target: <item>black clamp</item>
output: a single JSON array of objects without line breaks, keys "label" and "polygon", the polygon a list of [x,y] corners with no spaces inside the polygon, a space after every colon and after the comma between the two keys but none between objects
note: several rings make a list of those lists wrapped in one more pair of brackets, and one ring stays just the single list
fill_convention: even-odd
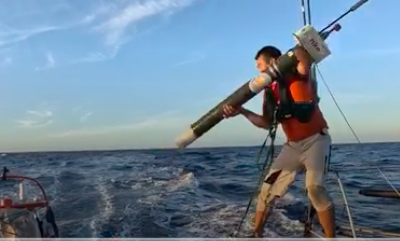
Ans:
[{"label": "black clamp", "polygon": [[7,174],[9,171],[5,166],[3,169],[2,180],[6,180],[7,178]]}]

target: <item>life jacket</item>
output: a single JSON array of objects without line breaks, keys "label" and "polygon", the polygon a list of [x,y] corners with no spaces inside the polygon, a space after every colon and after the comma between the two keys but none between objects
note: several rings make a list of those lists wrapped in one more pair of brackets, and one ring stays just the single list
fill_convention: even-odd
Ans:
[{"label": "life jacket", "polygon": [[[301,123],[309,123],[318,103],[317,97],[313,96],[300,97],[302,93],[292,93],[292,91],[299,91],[303,92],[302,87],[311,88],[311,93],[315,94],[312,83],[308,82],[308,80],[298,75],[294,75],[285,79],[277,79],[268,87],[264,90],[264,117],[268,119],[269,123],[278,122],[278,123],[284,120],[295,118]],[[290,90],[293,84],[297,84],[301,85],[299,90]]]}]

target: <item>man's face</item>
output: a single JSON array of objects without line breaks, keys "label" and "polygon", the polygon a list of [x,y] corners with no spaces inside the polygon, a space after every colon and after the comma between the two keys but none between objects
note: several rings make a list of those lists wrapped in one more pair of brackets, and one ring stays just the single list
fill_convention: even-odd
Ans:
[{"label": "man's face", "polygon": [[267,61],[264,56],[260,56],[257,60],[256,58],[256,67],[259,71],[261,73],[266,71],[266,70],[271,64],[273,60]]}]

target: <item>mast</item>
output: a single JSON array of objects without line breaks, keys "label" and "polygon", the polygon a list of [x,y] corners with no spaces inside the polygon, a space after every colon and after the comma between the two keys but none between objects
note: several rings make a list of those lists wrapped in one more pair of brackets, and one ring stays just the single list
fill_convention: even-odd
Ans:
[{"label": "mast", "polygon": [[[303,217],[304,225],[303,237],[307,237],[309,238],[315,236],[312,232],[313,227],[312,226],[313,220],[316,214],[316,211],[312,205],[310,201],[308,201],[308,206],[307,206]],[[303,25],[311,25],[311,17],[310,0],[300,0],[301,2],[301,8],[303,21]],[[316,76],[315,65],[313,64],[311,68],[311,73],[309,79],[312,83],[315,96],[317,96],[318,103],[319,101],[317,86]],[[307,14],[306,11],[306,7],[307,9]]]},{"label": "mast", "polygon": [[[306,12],[305,5],[305,0],[301,0],[301,8],[303,20],[303,24],[304,26],[307,25],[308,22],[306,14],[305,10]],[[307,4],[308,6],[308,2],[310,1],[307,0]],[[308,15],[310,15],[309,12]]]},{"label": "mast", "polygon": [[[310,78],[312,82],[315,93],[314,93],[317,98],[318,103],[320,100],[320,98],[318,94],[318,86],[316,70],[316,66],[314,63],[311,68],[311,73]],[[307,0],[306,4],[307,6],[307,18],[308,16],[307,23],[308,25],[312,25],[311,18],[311,9],[310,0]]]},{"label": "mast", "polygon": [[[301,0],[301,8],[303,21],[303,25],[311,25],[311,11],[310,0]],[[313,64],[311,68],[310,80],[312,81],[313,88],[315,92],[314,93],[317,97],[318,103],[319,101],[318,90],[318,86],[316,72],[315,64]]]}]

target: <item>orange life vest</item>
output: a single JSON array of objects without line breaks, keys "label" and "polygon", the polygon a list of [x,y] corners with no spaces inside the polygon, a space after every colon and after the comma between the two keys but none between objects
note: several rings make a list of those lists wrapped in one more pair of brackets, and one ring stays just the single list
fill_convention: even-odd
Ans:
[{"label": "orange life vest", "polygon": [[327,123],[324,118],[318,104],[318,98],[316,97],[312,87],[312,82],[305,78],[298,76],[291,76],[291,77],[274,81],[264,92],[264,103],[263,108],[264,116],[269,119],[270,123],[275,120],[282,125],[282,128],[286,135],[289,141],[299,141],[320,132],[325,128],[328,128]]}]

